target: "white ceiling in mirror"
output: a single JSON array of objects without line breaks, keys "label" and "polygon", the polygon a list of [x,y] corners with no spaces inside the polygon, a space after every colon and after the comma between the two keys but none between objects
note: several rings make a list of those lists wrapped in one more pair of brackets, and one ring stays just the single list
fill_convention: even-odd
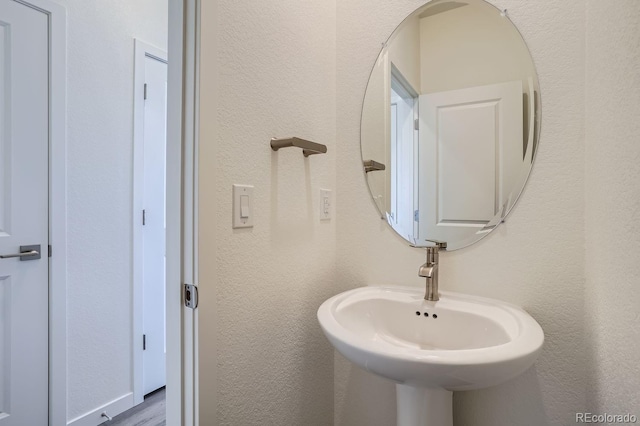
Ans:
[{"label": "white ceiling in mirror", "polygon": [[506,14],[483,0],[447,1],[435,0],[418,9],[404,20],[386,42],[372,70],[363,103],[361,127],[361,146],[363,163],[373,161],[384,166],[365,174],[372,197],[381,216],[401,236],[414,246],[429,246],[433,240],[447,242],[447,250],[453,250],[468,246],[485,236],[501,223],[514,205],[528,178],[536,151],[540,122],[540,108],[538,82],[532,58],[521,35]]}]

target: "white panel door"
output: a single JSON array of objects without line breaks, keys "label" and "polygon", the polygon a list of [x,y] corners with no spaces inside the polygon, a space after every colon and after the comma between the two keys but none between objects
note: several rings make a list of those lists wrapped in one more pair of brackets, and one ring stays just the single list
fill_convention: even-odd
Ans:
[{"label": "white panel door", "polygon": [[444,241],[463,238],[469,234],[470,229],[482,229],[500,210],[507,199],[522,167],[523,157],[523,109],[522,82],[512,82],[420,95],[419,194],[419,242],[427,239]]},{"label": "white panel door", "polygon": [[143,389],[146,394],[166,385],[166,363],[165,264],[165,236],[166,232],[165,209],[166,179],[166,111],[167,89],[167,64],[151,57],[145,56],[145,67],[146,97],[144,109],[144,186],[143,203],[144,207],[143,256],[143,330],[145,337],[145,349],[143,353]]},{"label": "white panel door", "polygon": [[48,15],[12,0],[0,0],[0,256],[20,253],[21,246],[40,245],[42,258],[34,260],[22,261],[17,257],[0,259],[0,426],[47,425],[48,421],[48,152],[49,125],[48,116]]}]

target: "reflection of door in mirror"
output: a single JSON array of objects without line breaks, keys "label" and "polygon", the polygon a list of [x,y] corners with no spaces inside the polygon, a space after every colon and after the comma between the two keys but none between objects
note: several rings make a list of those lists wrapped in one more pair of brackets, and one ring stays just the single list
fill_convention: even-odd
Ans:
[{"label": "reflection of door in mirror", "polygon": [[365,166],[367,183],[380,214],[399,235],[415,246],[428,246],[432,240],[446,241],[448,251],[465,247],[479,240],[504,220],[522,191],[531,169],[537,142],[540,112],[537,78],[531,56],[518,31],[503,12],[482,0],[466,0],[462,3],[448,0],[435,0],[418,9],[404,20],[384,45],[372,71],[363,103],[361,126],[362,161],[373,160],[387,164],[384,173],[373,173]]},{"label": "reflection of door in mirror", "polygon": [[419,240],[432,239],[443,240],[463,238],[474,228],[481,230],[498,214],[508,200],[521,173],[523,158],[523,145],[510,142],[522,139],[523,130],[522,81],[509,82],[420,95],[420,124],[419,185],[422,189],[419,204]]},{"label": "reflection of door in mirror", "polygon": [[413,239],[417,231],[414,213],[417,205],[415,186],[416,177],[414,163],[417,151],[418,136],[415,124],[418,117],[418,94],[392,63],[391,70],[390,141],[390,149],[391,173],[388,173],[390,192],[389,224],[401,235]]}]

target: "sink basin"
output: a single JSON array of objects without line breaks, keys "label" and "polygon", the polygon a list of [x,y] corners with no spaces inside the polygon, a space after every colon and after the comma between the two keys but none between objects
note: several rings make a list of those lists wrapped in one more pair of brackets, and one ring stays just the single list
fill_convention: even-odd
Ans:
[{"label": "sink basin", "polygon": [[424,289],[399,287],[364,287],[338,294],[324,302],[318,310],[318,318],[325,335],[342,355],[365,370],[394,381],[398,384],[398,425],[446,425],[451,423],[451,392],[483,388],[504,382],[521,374],[533,364],[541,350],[544,339],[543,331],[537,322],[521,308],[501,301],[455,293],[441,292],[439,302],[424,301]]}]

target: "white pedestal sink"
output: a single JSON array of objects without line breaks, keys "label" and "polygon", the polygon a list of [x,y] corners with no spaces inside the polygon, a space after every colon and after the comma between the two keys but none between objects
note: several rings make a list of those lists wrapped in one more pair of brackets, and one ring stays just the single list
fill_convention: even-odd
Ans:
[{"label": "white pedestal sink", "polygon": [[325,301],[318,310],[318,319],[325,334],[336,349],[349,360],[368,371],[397,382],[397,426],[452,426],[452,391],[478,389],[502,383],[521,374],[533,364],[541,350],[544,339],[543,331],[537,322],[521,308],[501,301],[453,293],[442,292],[438,302],[425,302],[423,289],[399,287],[365,287],[339,294]]}]

